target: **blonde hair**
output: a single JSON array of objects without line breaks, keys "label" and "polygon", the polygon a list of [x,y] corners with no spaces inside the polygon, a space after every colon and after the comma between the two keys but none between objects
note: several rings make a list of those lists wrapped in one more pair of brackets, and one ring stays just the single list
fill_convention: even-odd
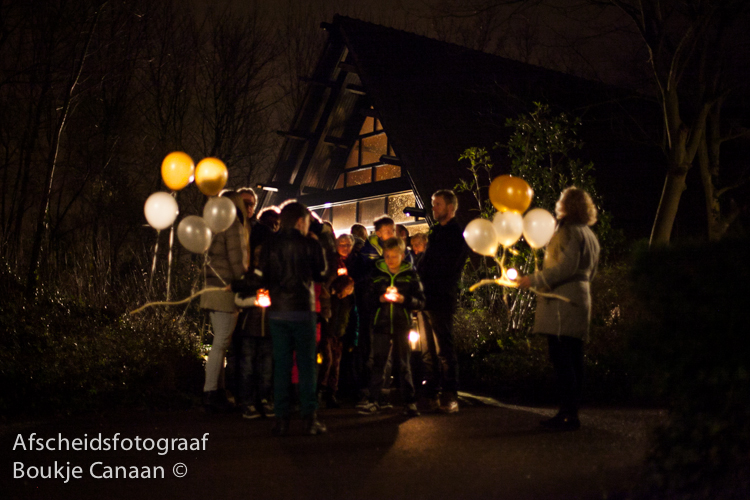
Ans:
[{"label": "blonde hair", "polygon": [[574,186],[571,186],[562,191],[560,198],[557,202],[555,210],[558,220],[576,224],[583,224],[590,226],[596,223],[597,219],[597,209],[590,195],[585,191]]}]

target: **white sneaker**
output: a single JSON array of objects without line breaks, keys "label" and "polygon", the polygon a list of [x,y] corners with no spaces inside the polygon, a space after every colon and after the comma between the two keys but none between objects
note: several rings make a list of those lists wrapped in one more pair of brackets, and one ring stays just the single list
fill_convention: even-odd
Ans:
[{"label": "white sneaker", "polygon": [[374,402],[368,402],[366,406],[362,407],[358,412],[360,414],[367,415],[371,415],[378,414],[381,410],[379,404]]}]

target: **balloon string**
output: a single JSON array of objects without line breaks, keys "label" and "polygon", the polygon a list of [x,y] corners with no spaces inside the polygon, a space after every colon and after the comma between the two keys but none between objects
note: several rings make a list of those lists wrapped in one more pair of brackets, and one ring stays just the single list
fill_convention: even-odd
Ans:
[{"label": "balloon string", "polygon": [[186,298],[179,301],[163,301],[151,302],[147,303],[140,307],[134,310],[129,312],[128,314],[132,315],[136,314],[149,307],[161,305],[178,305],[186,303],[199,296],[205,293],[215,291],[225,291],[225,288],[221,287],[210,287],[199,291]]},{"label": "balloon string", "polygon": [[156,270],[157,256],[159,244],[160,230],[157,230],[157,235],[152,264],[151,274],[149,280],[149,285],[148,292],[150,296],[152,288],[155,271]]},{"label": "balloon string", "polygon": [[[518,287],[517,283],[511,281],[506,278],[501,278],[497,279],[485,279],[481,280],[470,287],[468,291],[472,292],[482,286],[494,284],[511,288],[516,288]],[[546,298],[555,299],[570,303],[573,303],[569,298],[556,294],[538,291],[537,289],[532,287],[528,289],[540,296]]]},{"label": "balloon string", "polygon": [[170,230],[169,243],[168,259],[167,280],[166,300],[169,302],[170,298],[171,280],[172,274],[173,248],[174,244],[175,226],[173,222]]},{"label": "balloon string", "polygon": [[217,278],[226,286],[228,286],[228,285],[225,280],[221,277],[211,265],[209,260],[207,256],[205,265],[212,270]]}]

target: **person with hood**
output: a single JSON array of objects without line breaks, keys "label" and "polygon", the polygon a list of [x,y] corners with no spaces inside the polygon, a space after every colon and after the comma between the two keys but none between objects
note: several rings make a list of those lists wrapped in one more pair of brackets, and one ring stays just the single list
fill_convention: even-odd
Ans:
[{"label": "person with hood", "polygon": [[213,332],[213,340],[206,364],[203,398],[204,406],[208,412],[227,411],[230,407],[224,387],[224,375],[223,371],[226,352],[231,343],[232,335],[236,325],[239,311],[234,301],[234,294],[231,290],[231,283],[242,278],[249,266],[249,230],[247,226],[247,210],[241,195],[231,190],[225,190],[221,196],[230,198],[237,210],[235,220],[227,230],[214,235],[208,251],[208,264],[206,268],[206,288],[217,287],[225,289],[207,292],[201,295],[200,308],[208,310]]},{"label": "person with hood", "polygon": [[376,263],[375,270],[370,280],[370,286],[367,300],[373,304],[374,316],[372,323],[372,369],[370,383],[369,403],[361,407],[359,414],[375,414],[380,412],[382,404],[380,399],[384,381],[384,374],[389,357],[393,351],[394,372],[398,374],[405,415],[418,417],[415,395],[415,389],[412,378],[410,364],[411,349],[408,336],[411,326],[411,312],[423,309],[425,302],[425,298],[419,277],[411,264],[404,259],[405,244],[400,238],[390,238],[383,243],[383,252],[384,258]]}]

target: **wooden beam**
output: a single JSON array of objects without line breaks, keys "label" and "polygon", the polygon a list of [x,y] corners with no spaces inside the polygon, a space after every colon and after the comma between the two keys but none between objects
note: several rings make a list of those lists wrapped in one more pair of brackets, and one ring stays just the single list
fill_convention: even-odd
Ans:
[{"label": "wooden beam", "polygon": [[380,159],[379,159],[381,163],[394,165],[398,166],[403,167],[403,163],[401,159],[397,157],[386,155],[381,155]]},{"label": "wooden beam", "polygon": [[358,71],[355,65],[345,62],[339,62],[338,65],[340,69],[347,72],[352,73],[358,74]]},{"label": "wooden beam", "polygon": [[281,136],[289,139],[296,140],[306,141],[310,140],[313,136],[312,134],[300,131],[282,131],[280,130],[276,133]]},{"label": "wooden beam", "polygon": [[366,92],[364,87],[360,85],[352,84],[348,84],[345,90],[351,93],[358,95],[366,95]]},{"label": "wooden beam", "polygon": [[346,141],[340,138],[335,137],[331,136],[326,136],[324,140],[325,143],[340,148],[348,148],[352,145]]}]

